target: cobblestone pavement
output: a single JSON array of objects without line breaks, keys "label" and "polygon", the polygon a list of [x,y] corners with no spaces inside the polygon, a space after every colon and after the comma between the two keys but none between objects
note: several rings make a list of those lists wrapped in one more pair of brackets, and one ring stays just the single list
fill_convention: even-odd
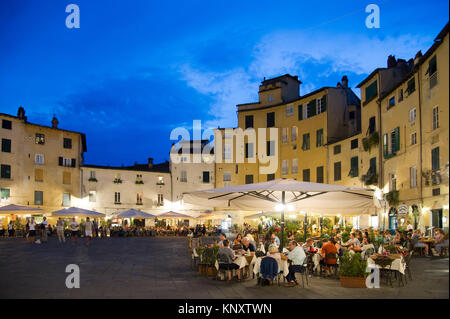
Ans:
[{"label": "cobblestone pavement", "polygon": [[[404,287],[399,287],[394,280],[394,288],[383,286],[378,289],[354,289],[341,287],[337,279],[310,277],[310,285],[304,288],[300,286],[289,288],[283,286],[259,287],[254,279],[229,283],[200,276],[191,268],[190,258],[187,254],[187,238],[151,237],[149,238],[115,238],[95,239],[88,248],[81,239],[75,246],[69,241],[62,245],[57,242],[56,238],[49,238],[49,243],[38,245],[25,243],[25,239],[7,238],[0,238],[0,298],[171,298],[199,298],[203,299],[218,298],[238,298],[249,299],[272,298],[332,298],[384,298],[388,299],[403,298],[449,298],[449,258],[436,258],[414,257],[411,264],[413,279]],[[69,274],[64,272],[68,264],[77,264],[80,268],[80,289],[68,289],[65,285],[66,278]]]}]

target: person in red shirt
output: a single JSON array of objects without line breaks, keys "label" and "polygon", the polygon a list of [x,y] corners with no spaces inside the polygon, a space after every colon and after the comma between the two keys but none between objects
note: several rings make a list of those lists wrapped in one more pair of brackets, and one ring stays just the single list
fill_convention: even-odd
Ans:
[{"label": "person in red shirt", "polygon": [[330,240],[324,239],[322,249],[321,247],[321,252],[320,252],[322,257],[321,264],[326,267],[325,268],[326,275],[331,275],[331,270],[330,268],[335,266],[337,262],[337,250],[334,239],[332,237]]}]

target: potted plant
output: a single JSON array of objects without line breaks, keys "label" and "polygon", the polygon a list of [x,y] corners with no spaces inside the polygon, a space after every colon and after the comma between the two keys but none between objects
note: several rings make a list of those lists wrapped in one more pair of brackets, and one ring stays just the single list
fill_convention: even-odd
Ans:
[{"label": "potted plant", "polygon": [[363,260],[360,253],[355,253],[353,254],[346,250],[340,258],[339,271],[339,276],[341,283],[342,287],[351,288],[366,288],[366,278],[368,274],[366,271],[367,265],[367,261]]},{"label": "potted plant", "polygon": [[198,273],[201,275],[205,275],[207,270],[206,265],[203,261],[203,252],[205,249],[205,247],[200,246],[196,248],[196,252],[200,259],[200,263],[198,265]]}]

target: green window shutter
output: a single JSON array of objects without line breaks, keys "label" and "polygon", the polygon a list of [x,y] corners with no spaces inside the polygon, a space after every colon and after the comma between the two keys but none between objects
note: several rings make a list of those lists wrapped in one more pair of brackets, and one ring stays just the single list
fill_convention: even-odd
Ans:
[{"label": "green window shutter", "polygon": [[316,106],[316,100],[314,99],[315,100],[310,101],[307,106],[308,116],[308,118],[313,116],[317,114],[316,111],[317,111]]},{"label": "green window shutter", "polygon": [[358,164],[358,157],[356,156],[351,158],[351,167],[350,174],[348,174],[352,177],[357,177],[359,175]]},{"label": "green window shutter", "polygon": [[377,89],[377,81],[374,81],[372,84],[367,87],[366,86],[365,94],[366,92],[365,101],[369,101],[370,100],[378,94]]},{"label": "green window shutter", "polygon": [[439,147],[432,149],[431,156],[432,154],[432,169],[433,171],[441,169],[440,168],[439,150]]},{"label": "green window shutter", "polygon": [[322,112],[326,111],[327,107],[327,95],[325,95],[321,98]]},{"label": "green window shutter", "polygon": [[372,158],[370,160],[370,165],[369,172],[373,174],[376,174],[376,157]]},{"label": "green window shutter", "polygon": [[[394,131],[395,133],[395,152],[399,151],[400,149],[400,129],[398,126],[397,129],[396,127]],[[393,151],[394,153],[394,150]]]},{"label": "green window shutter", "polygon": [[384,158],[386,158],[388,154],[388,134],[384,134],[383,139],[383,152]]},{"label": "green window shutter", "polygon": [[298,118],[299,122],[301,120],[303,120],[303,105],[299,105],[298,108]]}]

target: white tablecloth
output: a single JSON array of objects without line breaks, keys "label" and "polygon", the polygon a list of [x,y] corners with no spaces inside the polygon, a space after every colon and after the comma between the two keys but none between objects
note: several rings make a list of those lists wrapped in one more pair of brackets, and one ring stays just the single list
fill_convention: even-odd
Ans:
[{"label": "white tablecloth", "polygon": [[[247,266],[253,265],[255,264],[257,260],[256,256],[253,256],[253,257],[250,262],[250,263],[248,262],[246,257],[244,256],[240,256],[234,260],[233,263],[237,264],[239,267],[239,269],[241,269]],[[219,264],[217,260],[216,261],[215,266],[218,271],[219,268]]]},{"label": "white tablecloth", "polygon": [[[392,270],[399,271],[400,273],[404,275],[405,274],[406,266],[406,262],[405,262],[403,257],[399,258],[394,259],[391,265],[390,269]],[[367,261],[368,265],[374,265],[378,268],[382,268],[377,265],[375,265],[375,262],[370,256]]]},{"label": "white tablecloth", "polygon": [[[278,265],[278,272],[283,271],[283,275],[286,276],[289,272],[289,265],[287,260],[281,260],[280,264],[279,262]],[[257,260],[256,261],[254,265],[253,271],[256,276],[260,271],[260,269],[261,261],[263,257],[259,257],[255,259]]]}]

